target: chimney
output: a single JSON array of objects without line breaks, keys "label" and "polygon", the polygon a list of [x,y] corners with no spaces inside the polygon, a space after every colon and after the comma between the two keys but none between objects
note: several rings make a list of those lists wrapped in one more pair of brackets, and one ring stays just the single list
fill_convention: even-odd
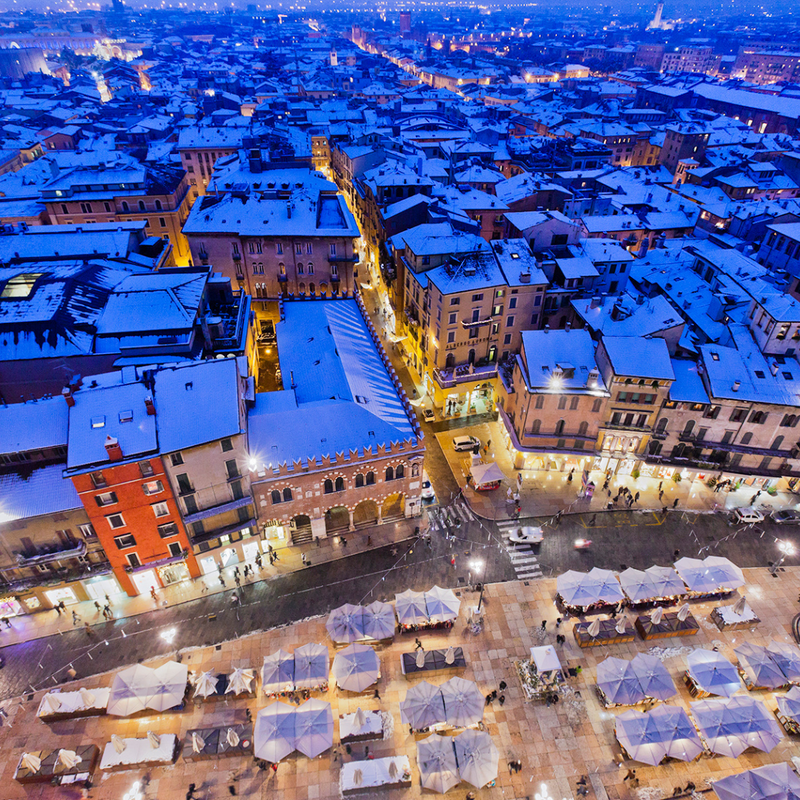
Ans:
[{"label": "chimney", "polygon": [[778,362],[774,361],[773,361],[770,366],[771,372],[773,376],[776,376],[779,370]]},{"label": "chimney", "polygon": [[121,461],[123,458],[122,450],[117,439],[110,436],[108,436],[105,443],[105,446],[109,460],[114,461]]},{"label": "chimney", "polygon": [[75,407],[75,402],[74,397],[69,387],[65,387],[62,391],[62,396],[64,397],[68,407]]},{"label": "chimney", "polygon": [[594,309],[600,306],[601,304],[601,298],[597,296],[593,296],[591,299],[590,304],[590,309]]},{"label": "chimney", "polygon": [[146,396],[144,400],[147,412],[147,415],[152,416],[156,415],[156,411],[153,400],[151,396]]},{"label": "chimney", "polygon": [[739,389],[741,384],[741,382],[737,380],[733,383],[732,387],[732,391],[737,392],[738,392]]}]

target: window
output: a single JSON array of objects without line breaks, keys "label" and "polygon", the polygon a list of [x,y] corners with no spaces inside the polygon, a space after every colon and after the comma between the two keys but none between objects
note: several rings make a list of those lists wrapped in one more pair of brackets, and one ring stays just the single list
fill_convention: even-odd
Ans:
[{"label": "window", "polygon": [[168,505],[166,501],[162,501],[151,505],[151,509],[152,508],[156,517],[161,517],[169,515],[169,510]]},{"label": "window", "polygon": [[566,407],[567,400],[566,396],[560,396],[558,402],[558,409],[561,410],[565,409]]},{"label": "window", "polygon": [[163,492],[164,488],[163,483],[159,480],[148,482],[142,485],[143,490],[146,495],[151,495]]},{"label": "window", "polygon": [[386,469],[385,474],[385,479],[386,481],[390,481],[394,479],[394,470],[392,466],[388,466]]},{"label": "window", "polygon": [[281,243],[277,242],[275,246],[276,248],[276,255],[282,255],[283,253],[283,248]]},{"label": "window", "polygon": [[232,459],[225,462],[226,469],[228,478],[231,479],[241,477],[238,467],[236,459]]},{"label": "window", "polygon": [[168,522],[170,523],[165,523],[158,526],[158,530],[160,538],[167,538],[176,535],[178,535],[179,531],[177,524],[174,522]]},{"label": "window", "polygon": [[513,327],[515,319],[516,318],[512,315],[507,317],[506,326],[507,327]]},{"label": "window", "polygon": [[184,463],[181,453],[177,452],[179,453],[174,453],[170,455],[171,462],[172,466],[178,466]]},{"label": "window", "polygon": [[222,452],[228,452],[233,450],[233,444],[231,438],[226,438],[221,440],[221,444]]},{"label": "window", "polygon": [[371,471],[366,474],[366,485],[374,485],[375,483],[375,476],[374,472]]},{"label": "window", "polygon": [[276,489],[271,491],[271,502],[274,504],[278,504],[282,502],[282,493]]},{"label": "window", "polygon": [[452,306],[458,306],[460,303],[460,299],[459,297],[455,297],[450,299],[449,305]]},{"label": "window", "polygon": [[297,274],[301,274],[300,275],[304,274],[304,266],[302,262],[298,262],[296,268]]},{"label": "window", "polygon": [[449,322],[448,324],[452,325],[457,323],[457,313],[452,313],[450,314],[449,315]]},{"label": "window", "polygon": [[447,337],[447,343],[454,343],[456,334],[455,331],[449,331]]},{"label": "window", "polygon": [[295,254],[297,255],[301,255],[302,253],[302,245],[296,242],[295,247]]},{"label": "window", "polygon": [[479,302],[483,299],[483,295],[484,294],[481,293],[477,294],[473,294],[472,297],[472,302]]},{"label": "window", "polygon": [[336,245],[337,244],[334,243],[330,244],[330,256],[336,256]]},{"label": "window", "polygon": [[504,345],[510,345],[512,340],[512,335],[507,333],[504,337]]},{"label": "window", "polygon": [[747,416],[748,410],[747,408],[735,408],[732,412],[730,417],[730,421],[735,422],[741,422],[745,420]]},{"label": "window", "polygon": [[61,211],[63,214],[67,214],[68,212],[67,206],[63,203],[59,205],[61,206]]},{"label": "window", "polygon": [[531,425],[530,435],[536,435],[539,433],[541,426],[541,419],[534,419]]},{"label": "window", "polygon": [[181,556],[183,552],[183,548],[180,542],[173,542],[168,545],[169,552],[172,557],[176,557]]},{"label": "window", "polygon": [[345,488],[344,479],[340,476],[335,479],[334,490],[337,492],[343,491]]},{"label": "window", "polygon": [[752,432],[746,432],[742,437],[740,444],[743,445],[748,445],[752,440],[753,435]]},{"label": "window", "polygon": [[118,549],[125,549],[136,546],[136,540],[132,534],[125,534],[114,538],[114,541]]},{"label": "window", "polygon": [[593,402],[592,408],[592,412],[595,413],[599,412],[601,408],[602,404],[602,400],[600,399],[595,399]]},{"label": "window", "polygon": [[509,300],[509,309],[515,309],[517,304],[517,297],[511,297]]},{"label": "window", "polygon": [[395,473],[395,477],[396,479],[400,479],[404,478],[404,465],[401,464],[396,468]]},{"label": "window", "polygon": [[187,473],[182,473],[175,476],[178,485],[179,493],[181,495],[194,493],[194,489]]},{"label": "window", "polygon": [[131,553],[126,556],[130,566],[133,568],[141,567],[141,562],[136,553]]},{"label": "window", "polygon": [[161,217],[159,217],[159,224],[161,228],[165,228],[167,227],[165,218]]},{"label": "window", "polygon": [[760,411],[753,411],[750,416],[749,422],[757,424],[763,424],[766,422],[768,415],[766,412]]},{"label": "window", "polygon": [[140,200],[139,202],[138,200],[138,206],[140,211],[145,211],[146,209],[145,203],[144,202]]},{"label": "window", "polygon": [[106,202],[104,202],[104,211],[110,213],[112,210],[110,203]]},{"label": "window", "polygon": [[565,420],[561,419],[557,422],[554,432],[556,436],[560,436],[563,434],[565,426]]},{"label": "window", "polygon": [[154,471],[152,465],[148,460],[144,462],[140,462],[139,465],[140,473],[142,477],[149,477],[153,475]]},{"label": "window", "polygon": [[783,427],[795,427],[797,424],[799,418],[800,420],[800,416],[795,415],[791,414],[786,414],[780,424]]},{"label": "window", "polygon": [[543,408],[544,402],[544,395],[537,395],[535,402],[535,409],[539,409]]},{"label": "window", "polygon": [[293,493],[291,488],[287,487],[283,489],[283,502],[289,502],[293,500]]},{"label": "window", "polygon": [[329,479],[324,480],[324,493],[326,494],[333,493],[334,489],[334,483]]},{"label": "window", "polygon": [[99,494],[95,496],[95,501],[98,506],[101,507],[112,505],[117,503],[118,501],[116,493],[112,491],[113,492],[108,492]]},{"label": "window", "polygon": [[158,210],[162,210],[163,206],[161,201],[157,199],[156,201],[155,199],[155,209]]},{"label": "window", "polygon": [[359,488],[364,486],[364,475],[360,473],[355,476],[355,488]]},{"label": "window", "polygon": [[579,397],[572,397],[570,403],[570,410],[576,410],[578,407],[579,401]]},{"label": "window", "polygon": [[708,407],[707,407],[703,415],[704,418],[713,419],[717,418],[722,407],[713,405]]},{"label": "window", "polygon": [[120,514],[113,514],[106,517],[109,525],[112,529],[117,529],[125,527],[125,522],[123,516]]}]

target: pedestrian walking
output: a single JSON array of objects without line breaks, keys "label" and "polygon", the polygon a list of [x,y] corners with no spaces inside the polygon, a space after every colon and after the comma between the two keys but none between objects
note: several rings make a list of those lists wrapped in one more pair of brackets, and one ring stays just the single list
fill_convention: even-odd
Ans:
[{"label": "pedestrian walking", "polygon": [[664,493],[663,490],[659,490],[658,499],[659,497],[659,502],[662,502]]},{"label": "pedestrian walking", "polygon": [[92,635],[92,631],[90,626],[88,622],[84,623],[84,628],[87,635],[87,636],[91,637]]},{"label": "pedestrian walking", "polygon": [[150,592],[151,598],[155,601],[157,601],[157,598],[155,586],[151,586],[150,588]]},{"label": "pedestrian walking", "polygon": [[453,566],[455,569],[456,563],[456,561],[455,556],[452,556],[450,560],[451,566]]},{"label": "pedestrian walking", "polygon": [[500,691],[504,691],[507,687],[507,683],[504,681],[500,681],[498,687]]},{"label": "pedestrian walking", "polygon": [[634,496],[634,502],[636,502],[638,503],[640,497],[640,493],[637,491]]},{"label": "pedestrian walking", "polygon": [[491,693],[492,700],[494,700],[498,698],[498,692],[497,690],[493,690]]},{"label": "pedestrian walking", "polygon": [[505,701],[505,696],[506,695],[503,694],[499,695],[498,701],[501,707],[504,705]]},{"label": "pedestrian walking", "polygon": [[239,575],[240,574],[235,574],[234,579],[237,588],[240,588],[241,584],[241,579]]},{"label": "pedestrian walking", "polygon": [[542,630],[546,630],[547,622],[546,620],[542,620],[541,624],[541,628]]},{"label": "pedestrian walking", "polygon": [[237,608],[240,602],[239,595],[234,592],[231,596],[230,601],[232,605],[233,606]]},{"label": "pedestrian walking", "polygon": [[485,700],[485,704],[487,705],[491,705],[493,700],[493,699],[491,694],[487,694]]},{"label": "pedestrian walking", "polygon": [[595,513],[590,520],[589,523],[589,527],[594,527],[596,523],[597,517]]},{"label": "pedestrian walking", "polygon": [[424,648],[422,643],[417,637],[415,640],[415,651],[424,650]]},{"label": "pedestrian walking", "polygon": [[61,611],[61,606],[60,602],[58,602],[52,607],[56,610],[58,615],[60,616],[62,612]]},{"label": "pedestrian walking", "polygon": [[[74,610],[72,612],[72,619],[73,625],[77,625],[77,624],[80,620],[80,618]],[[3,621],[6,621],[6,618],[3,618]]]},{"label": "pedestrian walking", "polygon": [[220,584],[224,587],[226,587],[226,583],[221,573],[219,576],[219,580]]},{"label": "pedestrian walking", "polygon": [[232,796],[236,796],[236,789],[234,784],[230,784],[228,787],[229,794]]},{"label": "pedestrian walking", "polygon": [[196,787],[196,783],[191,783],[188,787],[186,796],[186,800],[193,800]]},{"label": "pedestrian walking", "polygon": [[273,763],[271,766],[271,768],[273,772],[274,775],[276,775],[278,770],[278,765],[277,763]]},{"label": "pedestrian walking", "polygon": [[95,600],[94,603],[95,608],[98,613],[101,611],[101,606],[97,600]]},{"label": "pedestrian walking", "polygon": [[676,509],[679,501],[676,497],[673,503],[673,509]]},{"label": "pedestrian walking", "polygon": [[369,756],[369,745],[365,746],[365,758],[368,758]]},{"label": "pedestrian walking", "polygon": [[377,687],[374,691],[374,699],[381,701],[379,700],[381,699],[380,694],[378,689]]},{"label": "pedestrian walking", "polygon": [[346,548],[347,544],[347,540],[345,536],[340,536],[340,539],[342,546]]},{"label": "pedestrian walking", "polygon": [[237,564],[234,569],[234,576],[237,576],[237,578],[240,574],[240,570]]}]

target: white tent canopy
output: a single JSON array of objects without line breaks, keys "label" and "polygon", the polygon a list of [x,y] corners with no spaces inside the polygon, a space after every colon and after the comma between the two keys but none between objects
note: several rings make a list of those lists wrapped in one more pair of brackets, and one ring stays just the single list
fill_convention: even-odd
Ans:
[{"label": "white tent canopy", "polygon": [[395,606],[398,620],[401,624],[408,625],[424,624],[428,622],[428,617],[426,601],[424,593],[407,590],[395,596]]},{"label": "white tent canopy", "polygon": [[481,788],[497,778],[499,754],[497,749],[488,733],[484,731],[466,730],[453,739],[453,744],[455,751],[459,774],[461,779],[477,788]]},{"label": "white tent canopy", "polygon": [[206,698],[216,693],[217,689],[217,678],[213,671],[204,671],[198,678],[195,684],[195,691],[194,693],[196,697]]},{"label": "white tent canopy", "polygon": [[636,710],[627,711],[616,716],[616,735],[618,740],[633,760],[656,766],[667,756],[685,761],[691,761],[702,752],[703,747],[695,729],[685,711],[679,707],[661,705],[646,713]]},{"label": "white tent canopy", "polygon": [[308,700],[296,709],[295,718],[295,748],[310,758],[314,758],[332,746],[333,740],[333,717],[330,703],[313,698]]},{"label": "white tent canopy", "polygon": [[264,657],[262,668],[262,688],[265,694],[276,694],[287,691],[291,691],[294,687],[294,655],[280,649],[274,653]]},{"label": "white tent canopy", "polygon": [[181,704],[185,695],[188,677],[188,667],[175,661],[166,663],[155,669],[140,665],[127,668],[116,674],[110,690],[107,713],[116,716],[127,716],[149,708],[158,711],[163,711]]},{"label": "white tent canopy", "polygon": [[327,647],[321,644],[310,643],[294,650],[294,684],[297,689],[313,689],[327,682],[329,671],[329,653]]},{"label": "white tent canopy", "polygon": [[788,763],[780,763],[760,767],[712,781],[712,786],[719,800],[796,800],[800,795],[800,779]]},{"label": "white tent canopy", "polygon": [[417,743],[417,755],[422,787],[440,793],[445,793],[458,784],[460,780],[452,738],[435,734]]},{"label": "white tent canopy", "polygon": [[551,645],[530,648],[531,658],[535,665],[538,672],[543,673],[555,671],[560,671],[562,667],[555,648]]},{"label": "white tent canopy", "polygon": [[505,479],[505,475],[496,463],[494,462],[487,464],[473,464],[470,469],[473,485],[478,486],[494,482],[501,482]]},{"label": "white tent canopy", "polygon": [[443,622],[457,619],[460,607],[460,601],[451,589],[444,589],[435,584],[431,589],[424,593],[427,612],[428,616],[432,622]]},{"label": "white tent canopy", "polygon": [[745,581],[741,570],[727,558],[716,556],[709,556],[703,560],[684,557],[675,562],[674,567],[690,591],[700,594],[706,594],[724,591],[730,591],[744,585]]},{"label": "white tent canopy", "polygon": [[621,705],[634,705],[644,700],[646,696],[641,688],[640,683],[629,662],[615,657],[609,657],[597,665],[597,685],[610,703]]},{"label": "white tent canopy", "polygon": [[712,752],[719,755],[737,758],[748,748],[753,747],[769,753],[780,742],[783,737],[780,727],[775,719],[763,703],[749,696],[741,695],[724,699],[716,698],[691,703],[691,711],[701,735]]},{"label": "white tent canopy", "polygon": [[346,691],[362,692],[377,681],[380,674],[380,660],[374,649],[367,645],[355,643],[343,649],[335,655],[332,668],[333,677],[340,688]]},{"label": "white tent canopy", "polygon": [[258,712],[254,730],[254,756],[276,764],[291,753],[295,748],[296,737],[295,728],[295,707],[279,702],[273,702]]},{"label": "white tent canopy", "polygon": [[363,608],[363,623],[365,636],[377,640],[388,639],[394,637],[396,622],[394,608],[388,603],[376,601]]},{"label": "white tent canopy", "polygon": [[400,702],[401,721],[417,730],[421,730],[446,721],[446,716],[443,697],[439,689],[425,680],[407,690],[405,701]]},{"label": "white tent canopy", "polygon": [[341,643],[350,643],[365,638],[363,611],[361,606],[348,603],[332,610],[327,620],[326,627],[333,641]]},{"label": "white tent canopy", "polygon": [[159,711],[164,711],[179,705],[183,702],[186,692],[188,677],[188,666],[174,661],[170,661],[163,664],[154,670],[157,681],[155,692],[151,700],[147,703],[147,707]]},{"label": "white tent canopy", "polygon": [[254,670],[245,668],[235,668],[229,677],[228,684],[226,689],[226,693],[231,693],[236,695],[250,693],[252,684],[255,677]]}]

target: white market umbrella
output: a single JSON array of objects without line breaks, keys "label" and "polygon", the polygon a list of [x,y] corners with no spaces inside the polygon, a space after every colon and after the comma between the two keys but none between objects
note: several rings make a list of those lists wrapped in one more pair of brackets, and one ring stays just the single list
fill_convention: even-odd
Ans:
[{"label": "white market umbrella", "polygon": [[353,773],[352,780],[354,785],[359,786],[363,783],[363,772],[360,768],[356,768]]},{"label": "white market umbrella", "polygon": [[455,660],[455,651],[453,646],[449,646],[446,651],[445,656],[445,663],[449,665],[453,664]]},{"label": "white market umbrella", "polygon": [[614,604],[624,600],[624,594],[621,586],[618,580],[612,571],[594,567],[589,572],[584,580],[585,583],[593,587],[596,597],[596,602],[601,602],[609,604]]},{"label": "white market umbrella", "polygon": [[611,704],[622,705],[633,705],[644,700],[646,696],[635,673],[629,661],[613,657],[609,657],[597,665],[597,685]]},{"label": "white market umbrella", "polygon": [[453,746],[455,751],[459,774],[461,779],[477,788],[481,788],[497,778],[498,770],[499,753],[490,736],[486,731],[465,730],[453,739]]},{"label": "white market umbrella", "polygon": [[206,745],[205,741],[199,733],[193,732],[191,734],[191,746],[194,753],[200,753]]},{"label": "white market umbrella", "polygon": [[593,604],[596,600],[595,592],[592,587],[588,585],[584,586],[585,573],[570,570],[557,577],[557,594],[560,595],[564,603],[570,606],[585,607]]},{"label": "white market umbrella", "polygon": [[777,746],[783,737],[780,727],[774,717],[762,703],[747,695],[740,695],[724,699],[716,698],[691,703],[691,713],[701,734],[712,753],[737,758],[750,746],[768,753]]},{"label": "white market umbrella", "polygon": [[647,715],[651,728],[658,731],[658,737],[662,742],[667,756],[679,760],[688,762],[693,760],[703,752],[703,745],[691,720],[683,708],[667,705],[661,705],[652,709]]},{"label": "white market umbrella", "polygon": [[687,671],[697,685],[703,690],[711,694],[730,697],[741,688],[741,682],[735,666],[720,653],[712,650],[696,649],[687,656]]},{"label": "white market umbrella", "polygon": [[398,770],[396,762],[393,758],[389,763],[388,772],[389,777],[393,780],[398,776]]},{"label": "white market umbrella", "polygon": [[332,610],[327,620],[326,627],[333,641],[339,643],[349,643],[365,638],[363,611],[361,606],[348,603]]},{"label": "white market umbrella", "polygon": [[206,698],[216,693],[217,689],[217,678],[212,671],[206,671],[201,674],[196,682],[194,696],[197,697]]},{"label": "white market umbrella", "polygon": [[314,758],[332,746],[333,740],[333,717],[330,703],[313,698],[306,701],[296,709],[295,728],[296,740],[295,747],[309,758]]},{"label": "white market umbrella", "polygon": [[360,730],[365,725],[366,721],[366,715],[362,708],[358,707],[353,717],[352,726],[354,732]]},{"label": "white market umbrella", "polygon": [[151,748],[156,749],[160,746],[161,742],[160,738],[157,734],[152,731],[147,731],[147,738]]},{"label": "white market umbrella", "polygon": [[779,711],[788,718],[795,720],[800,719],[800,687],[794,685],[788,692],[783,695],[776,695],[776,699]]},{"label": "white market umbrella", "polygon": [[712,787],[719,800],[794,800],[800,796],[800,779],[789,764],[784,762],[755,768],[717,780],[711,781]]},{"label": "white market umbrella", "polygon": [[291,691],[294,687],[294,655],[280,649],[274,653],[264,657],[261,673],[262,683],[262,688],[265,694],[275,694],[285,691]]},{"label": "white market umbrella", "polygon": [[258,712],[254,728],[254,753],[255,757],[274,763],[278,763],[295,749],[296,736],[295,731],[295,707],[275,701]]},{"label": "white market umbrella", "polygon": [[436,724],[446,722],[446,716],[443,697],[439,689],[425,680],[407,690],[405,699],[400,704],[402,722],[417,730],[424,729]]},{"label": "white market umbrella", "polygon": [[61,766],[67,769],[72,769],[83,760],[75,751],[66,749],[60,749],[57,756],[56,763]]},{"label": "white market umbrella", "polygon": [[121,671],[115,675],[109,694],[107,709],[108,715],[127,716],[144,710],[155,695],[159,682],[154,670],[142,665],[135,665]]},{"label": "white market umbrella", "polygon": [[255,676],[253,669],[241,668],[234,669],[229,678],[228,685],[226,689],[226,694],[231,693],[235,695],[250,693],[252,683]]},{"label": "white market umbrella", "polygon": [[720,588],[731,589],[735,589],[745,585],[745,581],[743,573],[741,569],[726,557],[709,555],[705,558],[703,562],[709,573],[717,583]]},{"label": "white market umbrella", "polygon": [[417,743],[417,757],[422,787],[440,793],[445,793],[458,784],[460,780],[452,738],[435,734]]},{"label": "white market umbrella", "polygon": [[646,569],[645,572],[652,581],[653,585],[654,595],[652,599],[678,596],[686,594],[686,586],[681,578],[672,567],[666,567],[655,565]]},{"label": "white market umbrella", "polygon": [[116,734],[112,734],[111,738],[111,742],[116,752],[120,755],[126,748],[126,744],[123,738]]},{"label": "white market umbrella", "polygon": [[326,646],[316,643],[310,643],[294,650],[294,684],[297,689],[313,689],[327,682],[329,673],[329,652]]},{"label": "white market umbrella", "polygon": [[653,625],[659,625],[663,618],[663,608],[659,606],[651,612],[650,616],[650,620]]},{"label": "white market umbrella", "polygon": [[164,664],[154,670],[158,682],[153,697],[147,702],[147,707],[159,711],[164,711],[179,705],[183,702],[186,692],[188,677],[188,666],[175,661],[171,661]]},{"label": "white market umbrella", "polygon": [[418,669],[422,669],[425,664],[425,654],[424,650],[417,650],[415,657],[415,663]]},{"label": "white market umbrella", "polygon": [[741,668],[750,679],[755,687],[776,688],[787,685],[788,681],[786,677],[772,657],[767,648],[750,642],[744,642],[734,649]]},{"label": "white market umbrella", "polygon": [[633,603],[638,603],[658,597],[652,577],[643,571],[632,568],[627,568],[619,574],[619,582],[627,598]]},{"label": "white market umbrella", "polygon": [[375,601],[363,609],[363,627],[365,636],[376,640],[380,640],[393,638],[396,627],[396,622],[394,609],[391,604],[379,601]]},{"label": "white market umbrella", "polygon": [[618,621],[615,627],[616,632],[621,635],[625,634],[627,629],[627,622],[625,617],[621,617]]},{"label": "white market umbrella", "polygon": [[446,719],[447,724],[453,727],[467,727],[482,720],[485,700],[475,682],[458,677],[452,677],[439,687],[444,702]]},{"label": "white market umbrella", "polygon": [[617,715],[615,721],[615,736],[632,760],[656,766],[663,760],[666,754],[666,749],[656,729],[649,720],[649,715],[633,709]]},{"label": "white market umbrella", "polygon": [[90,707],[94,705],[96,698],[94,694],[85,688],[82,688],[79,690],[82,701],[85,706]]},{"label": "white market umbrella", "polygon": [[351,644],[336,654],[332,667],[332,675],[341,689],[358,693],[362,692],[377,681],[380,673],[380,659],[372,647],[362,644]]},{"label": "white market umbrella", "polygon": [[746,596],[742,595],[735,603],[732,608],[733,613],[739,616],[743,615],[747,604],[746,601]]},{"label": "white market umbrella", "polygon": [[225,738],[228,745],[233,748],[239,745],[240,738],[237,732],[232,728],[228,728],[226,732]]},{"label": "white market umbrella", "polygon": [[677,612],[677,618],[682,622],[686,620],[690,614],[690,607],[688,603],[683,603],[679,608]]},{"label": "white market umbrella", "polygon": [[436,623],[454,620],[458,618],[460,607],[460,601],[452,590],[442,588],[435,584],[431,589],[424,593],[427,611],[427,613],[431,621]]},{"label": "white market umbrella", "polygon": [[587,633],[593,638],[597,637],[600,632],[600,621],[598,617],[587,627]]},{"label": "white market umbrella", "polygon": [[662,661],[656,657],[640,653],[633,658],[630,663],[631,670],[636,677],[643,693],[648,697],[659,700],[666,700],[674,696],[677,692],[674,682]]},{"label": "white market umbrella", "polygon": [[395,604],[397,617],[400,623],[407,625],[423,624],[428,622],[427,606],[424,594],[409,589],[395,596]]},{"label": "white market umbrella", "polygon": [[767,647],[768,652],[786,678],[788,682],[795,682],[800,681],[800,648],[791,643],[774,640]]},{"label": "white market umbrella", "polygon": [[22,766],[26,768],[29,772],[34,773],[38,772],[41,767],[41,758],[32,753],[23,753],[21,761]]},{"label": "white market umbrella", "polygon": [[62,704],[59,698],[52,694],[46,694],[44,700],[45,710],[49,713],[56,713],[60,708]]}]

